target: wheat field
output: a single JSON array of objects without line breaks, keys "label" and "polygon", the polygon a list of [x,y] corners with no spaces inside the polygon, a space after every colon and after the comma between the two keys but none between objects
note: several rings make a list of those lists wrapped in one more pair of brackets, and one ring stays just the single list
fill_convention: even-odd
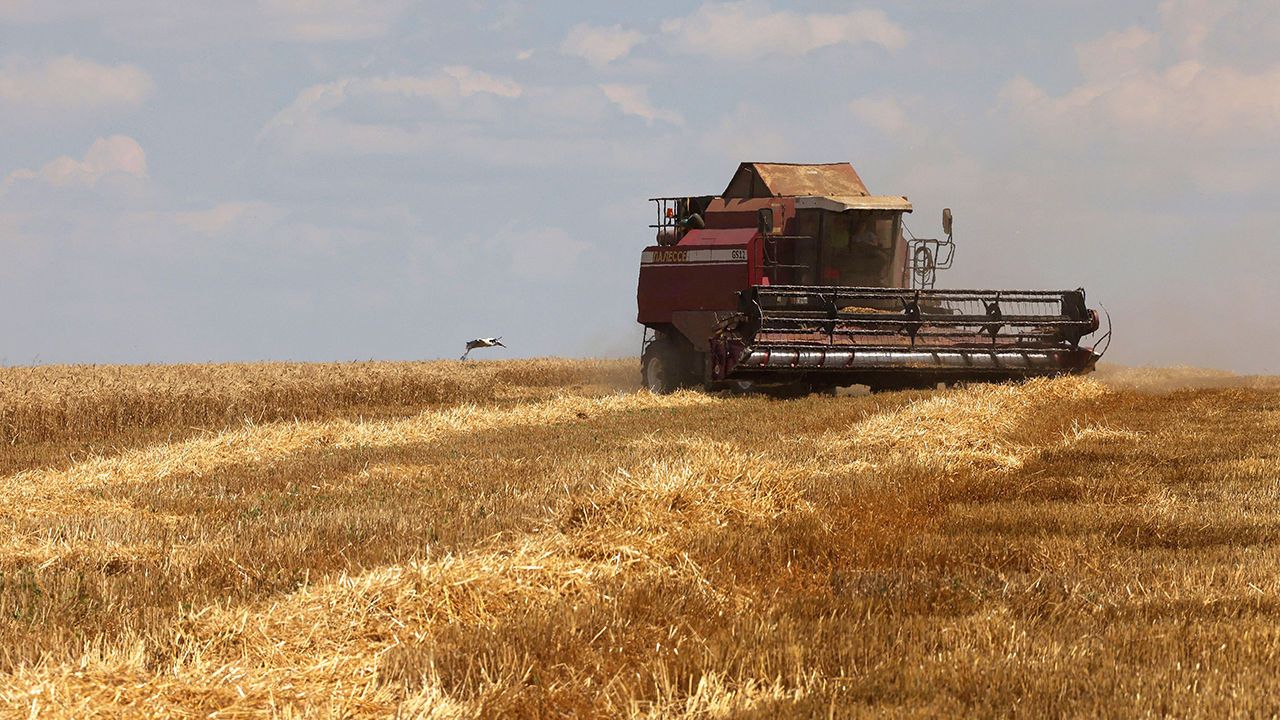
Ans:
[{"label": "wheat field", "polygon": [[636,390],[636,362],[532,360],[505,362],[0,368],[0,714],[16,717],[602,717],[1275,716],[1280,702],[1280,380],[1187,369],[1109,369],[1093,376],[952,389],[788,400],[682,392],[661,397]]}]

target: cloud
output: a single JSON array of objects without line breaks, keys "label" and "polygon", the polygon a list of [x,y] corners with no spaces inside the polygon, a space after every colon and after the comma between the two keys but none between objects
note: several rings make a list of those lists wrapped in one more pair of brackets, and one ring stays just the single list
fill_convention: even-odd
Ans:
[{"label": "cloud", "polygon": [[143,179],[147,178],[147,164],[146,155],[141,146],[132,138],[120,134],[95,140],[81,160],[62,155],[37,170],[16,170],[6,178],[5,186],[24,181],[38,181],[56,187],[95,187],[101,180],[114,176],[121,176]]},{"label": "cloud", "polygon": [[408,7],[406,0],[260,0],[260,8],[265,18],[281,36],[302,42],[314,43],[359,41],[380,37],[386,34]]},{"label": "cloud", "polygon": [[745,0],[739,2],[705,3],[690,16],[670,20],[662,24],[662,32],[672,38],[677,48],[685,52],[732,60],[746,60],[769,55],[799,56],[824,47],[846,44],[871,44],[893,50],[906,46],[907,32],[877,9],[857,9],[842,13],[799,13],[787,10],[771,10],[765,2]]},{"label": "cloud", "polygon": [[562,53],[582,58],[594,67],[602,67],[628,55],[634,47],[644,41],[645,35],[637,31],[625,30],[619,25],[599,27],[581,23],[571,27],[560,47]]},{"label": "cloud", "polygon": [[1167,0],[1160,5],[1160,17],[1171,46],[1177,49],[1183,57],[1202,61],[1207,64],[1224,63],[1243,69],[1261,70],[1275,63],[1280,42],[1280,15],[1273,0]]},{"label": "cloud", "polygon": [[1185,57],[1200,57],[1212,35],[1219,30],[1220,25],[1232,15],[1243,15],[1240,3],[1234,0],[1166,0],[1160,4],[1160,14],[1165,33],[1178,51]]},{"label": "cloud", "polygon": [[512,98],[519,97],[523,91],[521,85],[513,80],[496,76],[465,66],[448,66],[442,71],[457,83],[458,92],[464,97],[484,93],[506,98]]},{"label": "cloud", "polygon": [[304,88],[290,105],[275,115],[263,129],[260,138],[276,130],[304,125],[350,102],[375,98],[423,99],[442,104],[451,104],[480,94],[509,99],[520,97],[524,91],[521,85],[513,80],[493,75],[465,66],[449,66],[431,73],[420,75],[398,75],[367,77],[348,77]]},{"label": "cloud", "polygon": [[1162,4],[1160,31],[1135,26],[1102,36],[1076,47],[1080,78],[1077,84],[1060,93],[1051,93],[1030,79],[1017,75],[1000,91],[998,111],[1006,114],[1039,146],[1078,154],[1098,151],[1111,172],[1093,170],[1094,182],[1117,181],[1134,186],[1190,182],[1202,192],[1255,192],[1272,186],[1277,166],[1271,154],[1258,151],[1280,142],[1280,60],[1272,49],[1268,62],[1243,67],[1207,50],[1236,35],[1246,16],[1222,13],[1209,3],[1179,0]]},{"label": "cloud", "polygon": [[0,0],[0,23],[27,24],[48,24],[72,22],[95,23],[111,37],[134,44],[189,48],[193,45],[242,43],[246,40],[281,40],[315,44],[366,41],[387,35],[412,6],[411,0],[236,0],[220,3],[187,3],[153,0]]},{"label": "cloud", "polygon": [[0,104],[43,109],[77,110],[111,108],[134,108],[142,104],[154,91],[154,83],[147,72],[132,64],[108,65],[68,55],[37,64],[11,59],[0,65]]},{"label": "cloud", "polygon": [[307,87],[261,129],[258,141],[297,158],[430,156],[435,160],[504,167],[649,167],[665,154],[637,143],[635,127],[619,132],[614,121],[618,110],[643,118],[648,125],[668,126],[682,122],[678,114],[652,106],[643,86],[553,85],[525,86],[511,79],[456,65],[420,75],[348,77]]},{"label": "cloud", "polygon": [[188,231],[207,237],[214,237],[249,223],[260,229],[274,225],[282,216],[284,212],[269,203],[236,201],[222,203],[203,210],[183,211],[173,212],[172,217],[175,225]]},{"label": "cloud", "polygon": [[1161,50],[1160,36],[1150,30],[1137,26],[1109,33],[1095,40],[1081,44],[1076,47],[1077,62],[1083,77],[1104,80],[1117,77],[1136,70],[1144,70],[1155,66],[1159,61]]},{"label": "cloud", "polygon": [[308,90],[316,92],[319,98],[342,102],[354,95],[375,95],[430,99],[439,102],[449,102],[484,94],[505,98],[519,97],[524,89],[513,80],[495,76],[464,66],[448,66],[435,73],[427,75],[400,75],[366,78],[350,78],[331,83],[315,86]]},{"label": "cloud", "polygon": [[600,88],[607,98],[625,114],[643,118],[646,123],[652,125],[656,120],[678,125],[684,124],[681,114],[672,111],[657,109],[649,102],[647,86],[631,84],[601,84]]},{"label": "cloud", "polygon": [[1016,78],[1003,89],[1002,98],[1026,121],[1046,130],[1101,132],[1132,139],[1176,137],[1229,140],[1239,132],[1275,136],[1280,130],[1280,66],[1259,74],[1244,73],[1229,67],[1203,65],[1194,61],[1187,61],[1163,68],[1147,70],[1136,69],[1119,76],[1088,81],[1059,96],[1054,97],[1026,78]]}]

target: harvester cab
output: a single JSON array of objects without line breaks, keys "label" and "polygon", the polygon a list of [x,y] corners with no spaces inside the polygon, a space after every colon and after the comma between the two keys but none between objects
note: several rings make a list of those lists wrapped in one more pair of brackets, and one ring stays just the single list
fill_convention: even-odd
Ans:
[{"label": "harvester cab", "polygon": [[850,163],[811,165],[743,163],[721,195],[654,198],[658,211],[656,244],[642,251],[638,293],[638,319],[646,328],[641,378],[656,393],[692,386],[715,388],[752,385],[780,394],[799,394],[859,383],[878,389],[933,386],[940,382],[999,380],[1091,371],[1098,356],[1080,340],[1098,329],[1098,314],[1085,306],[1084,291],[937,290],[936,273],[950,267],[954,254],[951,211],[943,211],[944,239],[909,239],[901,218],[913,208],[905,196],[872,196]]}]

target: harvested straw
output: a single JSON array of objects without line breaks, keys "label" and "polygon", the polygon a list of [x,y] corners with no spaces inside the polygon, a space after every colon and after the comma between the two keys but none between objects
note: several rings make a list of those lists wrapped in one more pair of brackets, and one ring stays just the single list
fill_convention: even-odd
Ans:
[{"label": "harvested straw", "polygon": [[339,416],[247,424],[8,475],[1,487],[9,549],[1,549],[0,624],[0,703],[13,714],[52,716],[628,716],[632,717],[807,716],[864,712],[905,715],[1104,714],[1126,707],[1141,715],[1176,706],[1187,716],[1265,714],[1273,691],[1279,575],[1267,560],[1277,549],[1280,391],[1262,386],[1138,393],[1080,377],[1011,385],[781,402],[752,397],[620,394],[553,386],[522,401],[493,397],[365,417]]}]

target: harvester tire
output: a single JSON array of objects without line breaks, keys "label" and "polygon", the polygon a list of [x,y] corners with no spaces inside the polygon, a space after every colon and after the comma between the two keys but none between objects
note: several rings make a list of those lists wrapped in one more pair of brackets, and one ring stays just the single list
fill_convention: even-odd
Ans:
[{"label": "harvester tire", "polygon": [[645,388],[656,394],[669,394],[687,385],[690,377],[689,360],[676,343],[661,337],[648,345],[642,357],[642,382]]}]

